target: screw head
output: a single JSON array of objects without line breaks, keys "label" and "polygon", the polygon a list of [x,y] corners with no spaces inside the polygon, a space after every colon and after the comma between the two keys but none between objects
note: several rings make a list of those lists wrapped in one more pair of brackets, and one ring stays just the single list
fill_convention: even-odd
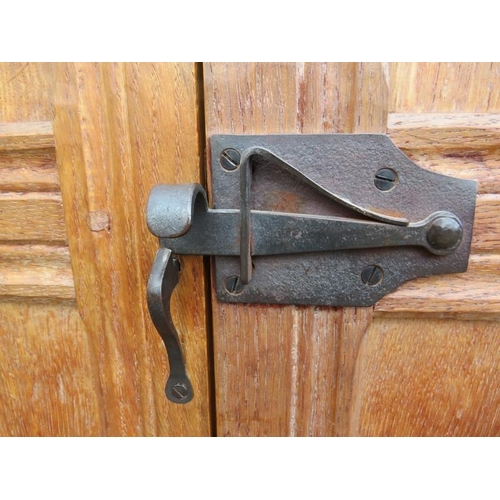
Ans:
[{"label": "screw head", "polygon": [[462,237],[462,227],[458,221],[449,217],[440,217],[433,222],[427,233],[427,240],[431,247],[437,250],[450,250],[457,246]]},{"label": "screw head", "polygon": [[361,274],[361,278],[364,283],[369,286],[374,286],[378,284],[382,281],[384,273],[381,267],[377,265],[370,265],[363,270]]},{"label": "screw head", "polygon": [[220,156],[220,163],[222,167],[226,170],[231,171],[235,170],[239,167],[241,158],[240,154],[237,150],[230,148],[223,150]]},{"label": "screw head", "polygon": [[189,392],[185,384],[181,383],[178,383],[172,386],[172,390],[171,392],[174,397],[179,400],[185,399],[188,396]]},{"label": "screw head", "polygon": [[375,175],[374,181],[375,185],[379,190],[384,191],[388,191],[394,188],[398,180],[398,176],[395,170],[388,168],[380,168]]},{"label": "screw head", "polygon": [[226,290],[229,294],[236,295],[238,295],[242,293],[245,287],[245,286],[241,281],[241,280],[239,276],[232,276],[228,278],[227,278],[225,282],[225,286]]}]

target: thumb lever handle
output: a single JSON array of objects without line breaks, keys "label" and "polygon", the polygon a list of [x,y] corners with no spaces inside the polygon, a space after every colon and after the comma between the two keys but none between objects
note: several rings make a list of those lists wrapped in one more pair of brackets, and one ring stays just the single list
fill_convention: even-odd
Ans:
[{"label": "thumb lever handle", "polygon": [[160,248],[156,255],[147,287],[147,299],[149,311],[153,322],[166,347],[170,366],[170,374],[165,389],[166,397],[174,403],[185,404],[193,399],[193,391],[191,383],[187,375],[179,338],[171,317],[170,306],[170,300],[174,289],[178,282],[180,268],[179,261],[173,257],[171,250],[167,248]]}]

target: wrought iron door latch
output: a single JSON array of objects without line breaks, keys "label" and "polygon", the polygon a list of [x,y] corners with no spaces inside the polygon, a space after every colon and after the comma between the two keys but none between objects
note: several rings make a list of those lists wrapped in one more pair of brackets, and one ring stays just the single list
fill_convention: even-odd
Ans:
[{"label": "wrought iron door latch", "polygon": [[324,306],[370,306],[404,282],[418,277],[467,271],[476,199],[476,182],[441,175],[420,168],[401,152],[387,136],[375,134],[334,134],[330,135],[302,135],[260,136],[214,135],[209,140],[210,149],[213,208],[209,208],[205,191],[199,184],[156,186],[151,192],[147,208],[147,221],[150,231],[159,238],[161,247],[157,254],[148,284],[148,304],[153,321],[167,348],[170,366],[166,395],[173,402],[186,403],[192,399],[193,391],[186,371],[179,339],[170,315],[170,297],[178,280],[179,264],[176,256],[189,254],[214,256],[217,298],[224,302],[319,305]]}]

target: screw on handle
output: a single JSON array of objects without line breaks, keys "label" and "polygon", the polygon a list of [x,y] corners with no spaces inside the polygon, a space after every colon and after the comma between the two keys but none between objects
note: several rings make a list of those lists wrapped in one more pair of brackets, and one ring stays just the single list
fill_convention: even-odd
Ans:
[{"label": "screw on handle", "polygon": [[156,255],[147,287],[147,299],[149,311],[153,322],[166,347],[170,366],[170,374],[165,389],[166,397],[174,403],[185,404],[193,399],[193,389],[187,374],[179,338],[171,317],[170,308],[170,300],[174,289],[178,282],[180,266],[178,260],[174,258],[170,249],[166,248],[160,248]]}]

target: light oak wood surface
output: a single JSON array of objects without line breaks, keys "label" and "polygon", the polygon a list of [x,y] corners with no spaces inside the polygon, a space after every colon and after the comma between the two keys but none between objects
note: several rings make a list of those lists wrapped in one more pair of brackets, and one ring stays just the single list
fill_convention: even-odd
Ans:
[{"label": "light oak wood surface", "polygon": [[74,305],[58,304],[41,304],[25,298],[23,302],[0,302],[0,381],[0,436],[86,436],[105,435],[103,404],[93,363],[93,355],[89,345],[88,334]]},{"label": "light oak wood surface", "polygon": [[0,316],[0,347],[2,388],[0,395],[0,435],[210,435],[211,415],[209,398],[208,337],[205,272],[201,258],[183,258],[182,281],[173,298],[173,313],[187,356],[187,365],[197,398],[185,407],[168,403],[163,392],[168,370],[166,351],[151,322],[145,302],[146,283],[158,243],[145,226],[145,206],[149,191],[156,183],[198,181],[202,180],[198,73],[194,64],[0,64]]},{"label": "light oak wood surface", "polygon": [[497,83],[500,76],[500,63],[390,63],[388,74],[389,84],[391,91],[389,97],[389,112],[396,113],[500,113],[500,88]]},{"label": "light oak wood surface", "polygon": [[196,397],[187,405],[175,405],[166,400],[164,388],[168,373],[166,351],[150,319],[146,301],[146,285],[158,244],[145,225],[145,207],[150,190],[157,183],[181,183],[186,180],[201,181],[201,163],[195,66],[190,64],[59,64],[55,70],[54,104],[56,111],[54,130],[65,217],[75,283],[77,306],[89,335],[95,373],[98,378],[104,423],[107,435],[206,435],[210,433],[209,384],[204,270],[202,258],[182,258],[182,282],[173,297],[172,312],[185,350],[187,367]]},{"label": "light oak wood surface", "polygon": [[375,321],[365,337],[360,350],[355,382],[355,396],[350,411],[349,435],[384,436],[498,436],[500,432],[500,360],[498,355],[500,343],[500,329],[497,322],[442,320],[426,320],[416,313],[413,319],[380,318]]}]

